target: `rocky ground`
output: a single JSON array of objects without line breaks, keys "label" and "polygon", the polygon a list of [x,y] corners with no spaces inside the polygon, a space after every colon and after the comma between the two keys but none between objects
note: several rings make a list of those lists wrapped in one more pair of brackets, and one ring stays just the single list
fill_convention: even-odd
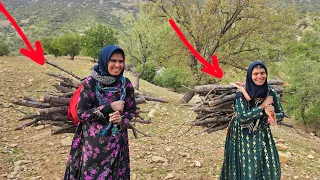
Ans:
[{"label": "rocky ground", "polygon": [[[195,115],[190,108],[179,104],[179,99],[183,96],[150,84],[141,80],[141,92],[148,96],[159,97],[169,100],[171,102],[166,104],[154,102],[142,105],[142,110],[151,110],[142,116],[152,118],[153,123],[148,125],[137,125],[142,131],[151,135],[151,137],[141,137],[136,140],[130,132],[131,167],[132,179],[218,179],[223,159],[224,143],[226,129],[212,134],[195,135],[203,130],[199,127],[194,127],[182,137],[178,137],[189,129],[190,125],[182,125],[186,121],[194,120]],[[57,80],[46,75],[42,72],[60,72],[47,65],[41,66],[23,57],[8,57],[0,59],[0,134],[0,179],[34,179],[55,180],[62,179],[73,134],[51,135],[51,126],[28,127],[20,131],[13,130],[22,123],[17,120],[24,115],[18,111],[32,112],[35,109],[14,106],[14,108],[9,107],[11,100],[20,99],[25,95],[39,98],[43,96],[44,92],[36,92],[37,90],[54,89],[51,85]],[[292,129],[285,127],[273,127],[273,131],[282,159],[282,179],[320,179],[320,139],[312,134],[307,134],[298,129]],[[52,61],[82,77],[88,74],[93,63],[85,58],[79,58],[71,62],[67,57],[58,59],[47,57]],[[126,75],[134,82],[133,78],[130,74]],[[286,119],[287,122],[294,123],[291,119]]]}]

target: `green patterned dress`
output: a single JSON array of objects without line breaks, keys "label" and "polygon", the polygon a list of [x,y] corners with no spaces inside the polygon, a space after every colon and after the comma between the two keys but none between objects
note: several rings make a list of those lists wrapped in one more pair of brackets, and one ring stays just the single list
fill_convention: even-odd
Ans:
[{"label": "green patterned dress", "polygon": [[[255,106],[250,109],[249,110],[248,103],[240,91],[238,91],[236,96],[235,107],[236,114],[230,122],[226,139],[224,161],[221,174],[220,179],[249,180],[267,179],[268,180],[276,180],[281,178],[280,160],[270,128],[267,122],[267,116],[259,106],[264,100],[255,100]],[[277,121],[281,121],[284,116],[282,107],[277,97],[276,93],[273,89],[269,88],[269,95],[273,96],[275,110]]]}]

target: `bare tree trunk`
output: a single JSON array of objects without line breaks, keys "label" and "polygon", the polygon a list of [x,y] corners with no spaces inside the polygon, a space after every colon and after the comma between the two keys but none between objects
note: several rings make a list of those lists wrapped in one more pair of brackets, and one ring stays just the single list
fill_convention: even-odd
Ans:
[{"label": "bare tree trunk", "polygon": [[136,77],[136,83],[134,89],[139,90],[139,81],[140,77],[144,74],[145,70],[145,64],[143,64],[142,70]]}]

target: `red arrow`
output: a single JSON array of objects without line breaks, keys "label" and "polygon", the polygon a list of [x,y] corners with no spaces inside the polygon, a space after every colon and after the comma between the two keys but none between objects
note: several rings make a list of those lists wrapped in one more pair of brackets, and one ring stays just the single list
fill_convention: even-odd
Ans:
[{"label": "red arrow", "polygon": [[202,72],[203,72],[216,77],[218,78],[222,78],[223,76],[223,72],[219,66],[217,56],[213,54],[211,58],[212,60],[212,64],[211,64],[198,53],[188,41],[183,34],[173,19],[169,19],[169,22],[172,27],[185,45],[188,48],[198,61],[204,65],[203,69],[202,67]]},{"label": "red arrow", "polygon": [[15,21],[13,18],[5,8],[1,1],[0,3],[0,10],[7,18],[10,21],[17,31],[28,48],[29,49],[22,48],[20,49],[20,53],[28,57],[37,63],[41,65],[42,65],[46,62],[45,61],[43,50],[40,41],[36,41],[35,44],[36,49],[34,50],[31,44],[19,26]]}]

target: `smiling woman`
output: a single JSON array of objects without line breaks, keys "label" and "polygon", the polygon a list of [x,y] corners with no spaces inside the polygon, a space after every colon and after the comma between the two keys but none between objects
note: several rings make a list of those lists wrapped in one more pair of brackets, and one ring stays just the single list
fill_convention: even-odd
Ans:
[{"label": "smiling woman", "polygon": [[111,57],[108,64],[108,69],[109,73],[113,76],[118,76],[121,72],[123,70],[124,64],[124,59],[122,55],[119,50],[117,52],[117,49]]},{"label": "smiling woman", "polygon": [[266,71],[261,65],[257,65],[252,71],[252,79],[254,83],[258,86],[262,86],[266,81],[267,76]]},{"label": "smiling woman", "polygon": [[[270,125],[276,125],[275,121],[280,122],[284,116],[282,107],[277,97],[276,93],[272,88],[268,86],[267,79],[267,67],[261,62],[254,62],[248,68],[245,87],[245,92],[237,91],[234,106],[236,114],[229,123],[226,139],[224,161],[220,179],[244,179],[248,180],[269,179],[278,180],[281,178],[280,163],[279,157],[271,131]],[[271,116],[272,116],[273,121],[269,121]],[[248,98],[243,94],[247,94]]]},{"label": "smiling woman", "polygon": [[79,118],[79,124],[75,133],[70,153],[68,160],[64,178],[65,180],[100,179],[130,179],[129,151],[128,142],[128,134],[127,130],[128,124],[135,114],[136,110],[136,105],[134,97],[134,90],[130,80],[123,76],[125,57],[124,52],[119,46],[107,46],[101,50],[99,57],[98,65],[94,66],[93,70],[90,76],[83,81],[77,109],[77,113]]}]

